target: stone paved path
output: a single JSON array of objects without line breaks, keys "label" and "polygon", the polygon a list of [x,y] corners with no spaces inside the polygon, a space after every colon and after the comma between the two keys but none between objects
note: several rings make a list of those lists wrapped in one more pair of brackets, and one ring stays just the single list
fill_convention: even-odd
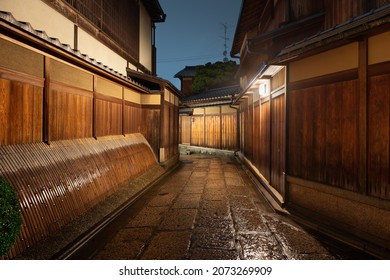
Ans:
[{"label": "stone paved path", "polygon": [[192,155],[182,157],[182,166],[158,187],[156,195],[147,200],[143,208],[139,210],[103,249],[96,255],[94,259],[250,259],[335,259],[332,255],[312,236],[290,220],[273,212],[255,190],[250,180],[234,158],[224,157],[208,157]]}]

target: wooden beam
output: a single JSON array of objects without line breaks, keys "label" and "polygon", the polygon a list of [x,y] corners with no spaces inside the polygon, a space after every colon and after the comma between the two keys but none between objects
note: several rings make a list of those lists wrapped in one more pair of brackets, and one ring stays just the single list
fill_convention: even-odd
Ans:
[{"label": "wooden beam", "polygon": [[367,87],[367,81],[368,73],[367,69],[368,61],[368,41],[366,37],[359,41],[359,64],[358,68],[359,86],[359,106],[358,110],[359,138],[359,157],[358,188],[361,193],[366,194],[367,192],[367,96],[368,92]]},{"label": "wooden beam", "polygon": [[44,56],[44,76],[45,80],[44,80],[43,101],[43,116],[42,125],[43,141],[48,144],[50,144],[50,129],[49,131],[50,123],[49,112],[50,98],[50,94],[51,74],[50,76],[51,68],[51,60],[48,56]]}]

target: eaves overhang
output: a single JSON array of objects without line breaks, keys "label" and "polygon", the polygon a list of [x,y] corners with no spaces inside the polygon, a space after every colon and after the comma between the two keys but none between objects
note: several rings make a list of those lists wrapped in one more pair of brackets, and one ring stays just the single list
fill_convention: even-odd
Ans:
[{"label": "eaves overhang", "polygon": [[254,88],[258,88],[258,84],[260,80],[271,79],[275,74],[281,70],[284,66],[280,65],[276,65],[263,63],[260,67],[257,73],[254,77],[246,86],[241,92],[233,101],[233,105],[237,104],[238,103],[240,99],[245,98],[246,95],[254,92]]},{"label": "eaves overhang", "polygon": [[165,89],[163,88],[167,88],[177,96],[180,98],[184,97],[183,96],[182,92],[178,89],[170,82],[169,81],[162,78],[144,73],[127,68],[127,71],[128,77],[140,84],[148,88],[153,91],[161,91]]},{"label": "eaves overhang", "polygon": [[142,2],[149,13],[153,22],[165,22],[166,18],[166,15],[163,10],[158,0],[142,0]]},{"label": "eaves overhang", "polygon": [[360,36],[365,33],[380,27],[384,27],[389,28],[390,20],[390,3],[377,9],[372,10],[369,12],[349,20],[345,22],[306,38],[305,39],[287,46],[283,49],[280,52],[275,58],[269,61],[269,63],[276,64],[285,64],[305,54],[323,49],[332,44],[341,44],[352,40],[356,40]]},{"label": "eaves overhang", "polygon": [[255,76],[246,86],[240,93],[233,101],[233,104],[236,104],[248,91],[254,83],[258,78],[259,77],[264,73],[268,66],[267,64],[263,63],[259,68],[259,69]]},{"label": "eaves overhang", "polygon": [[12,13],[0,11],[0,34],[5,35],[37,49],[76,65],[87,69],[92,72],[97,73],[110,78],[118,82],[127,86],[136,88],[142,92],[149,93],[150,89],[138,83],[112,68],[87,55],[82,53],[78,50],[73,49],[69,44],[64,44],[57,38],[49,37],[46,32],[34,29],[30,23],[16,20]]}]

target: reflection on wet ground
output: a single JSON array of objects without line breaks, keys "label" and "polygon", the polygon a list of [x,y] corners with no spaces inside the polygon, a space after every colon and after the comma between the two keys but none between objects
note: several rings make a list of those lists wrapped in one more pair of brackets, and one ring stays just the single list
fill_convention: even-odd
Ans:
[{"label": "reflection on wet ground", "polygon": [[260,259],[266,260],[275,259],[279,260],[292,259],[335,259],[347,257],[327,249],[332,248],[328,243],[319,242],[318,239],[288,218],[274,213],[253,187],[252,182],[233,157],[182,156],[182,166],[159,186],[153,194],[143,200],[143,205],[135,210],[134,214],[119,231],[94,258],[99,259],[243,259],[247,260]]}]

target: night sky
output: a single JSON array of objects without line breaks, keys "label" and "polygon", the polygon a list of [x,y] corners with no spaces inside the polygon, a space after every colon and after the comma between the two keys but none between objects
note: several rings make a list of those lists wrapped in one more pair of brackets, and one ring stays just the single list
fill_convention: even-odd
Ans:
[{"label": "night sky", "polygon": [[157,69],[157,75],[172,82],[180,90],[180,83],[179,79],[172,77],[186,66],[198,65],[205,64],[209,62],[223,61],[224,43],[224,25],[227,25],[227,38],[228,36],[227,46],[228,58],[230,59],[230,52],[239,14],[242,0],[159,0],[160,3],[167,17],[165,22],[156,24]]}]

